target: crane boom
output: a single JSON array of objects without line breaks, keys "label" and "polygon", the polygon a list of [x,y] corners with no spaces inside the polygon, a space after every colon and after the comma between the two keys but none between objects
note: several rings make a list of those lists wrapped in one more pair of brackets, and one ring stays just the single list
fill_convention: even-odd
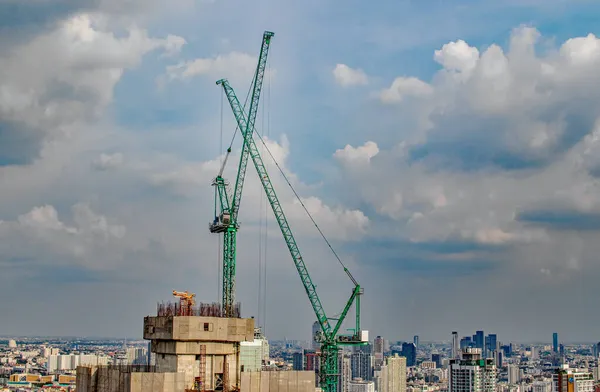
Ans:
[{"label": "crane boom", "polygon": [[[221,216],[216,218],[209,227],[212,233],[224,233],[223,244],[223,264],[222,283],[223,291],[222,296],[223,316],[232,317],[235,298],[235,285],[237,230],[239,229],[238,216],[248,159],[248,151],[244,142],[233,194],[230,198],[227,192],[227,183],[222,176],[227,160],[231,151],[231,147],[229,147],[223,163],[218,174],[213,183],[217,190],[221,208]],[[266,30],[263,35],[259,58],[252,85],[252,93],[248,115],[249,121],[245,124],[247,128],[239,128],[242,133],[248,132],[252,133],[258,110],[260,97],[271,39],[275,34]]]},{"label": "crane boom", "polygon": [[[229,102],[239,127],[243,130],[244,143],[253,162],[285,241],[321,328],[322,334],[320,340],[322,344],[321,349],[322,365],[320,377],[322,389],[326,392],[336,392],[338,381],[338,355],[339,349],[338,344],[366,344],[360,336],[360,321],[359,296],[363,293],[361,288],[346,268],[343,268],[355,285],[350,298],[333,328],[332,327],[322,305],[314,284],[309,274],[282,207],[255,142],[252,136],[252,130],[244,114],[243,108],[229,83],[225,78],[216,82],[222,86]],[[350,308],[356,299],[357,308],[356,327],[354,335],[350,336],[336,336]]]}]

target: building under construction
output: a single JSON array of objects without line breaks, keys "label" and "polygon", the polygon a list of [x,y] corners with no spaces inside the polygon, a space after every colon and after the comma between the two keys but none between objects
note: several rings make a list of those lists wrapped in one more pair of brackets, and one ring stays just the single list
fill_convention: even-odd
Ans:
[{"label": "building under construction", "polygon": [[233,392],[237,391],[250,392],[314,392],[314,372],[306,371],[274,371],[242,372],[240,364],[240,343],[254,341],[254,319],[239,317],[239,304],[233,309],[237,317],[220,317],[221,311],[219,304],[207,304],[191,305],[184,300],[177,303],[162,303],[158,305],[156,316],[148,316],[144,318],[144,339],[151,340],[151,352],[155,354],[156,366],[98,366],[78,367],[77,372],[77,392],[183,392],[198,391]]}]

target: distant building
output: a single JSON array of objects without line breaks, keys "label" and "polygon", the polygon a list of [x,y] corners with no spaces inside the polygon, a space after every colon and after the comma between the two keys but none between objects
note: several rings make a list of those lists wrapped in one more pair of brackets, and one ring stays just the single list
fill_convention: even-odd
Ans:
[{"label": "distant building", "polygon": [[431,360],[436,363],[436,366],[437,368],[441,368],[442,366],[441,355],[437,353],[433,353],[431,356]]},{"label": "distant building", "polygon": [[508,383],[514,385],[520,384],[519,383],[521,378],[520,377],[520,370],[518,366],[513,364],[509,364],[507,369],[508,377]]},{"label": "distant building", "polygon": [[8,347],[11,348],[17,348],[17,344],[15,340],[11,339],[10,339],[8,343]]},{"label": "distant building", "polygon": [[419,350],[419,336],[417,335],[415,335],[413,339],[413,342],[415,346],[417,351]]},{"label": "distant building", "polygon": [[355,378],[349,382],[349,392],[375,392],[375,386],[373,381],[367,381],[360,378]]},{"label": "distant building", "polygon": [[402,350],[401,355],[406,358],[407,364],[408,367],[415,366],[416,364],[416,347],[414,343],[403,343],[402,346]]},{"label": "distant building", "polygon": [[576,369],[568,368],[568,366],[564,366],[558,369],[553,375],[554,392],[594,392],[594,383],[593,374],[587,371]]},{"label": "distant building", "polygon": [[269,355],[269,345],[260,328],[254,328],[254,340],[250,342],[240,342],[240,363],[242,371],[248,372],[253,371],[260,371],[264,362],[268,361]]},{"label": "distant building", "polygon": [[462,359],[454,359],[450,361],[449,378],[448,392],[496,392],[497,376],[497,370],[493,359],[482,359],[481,348],[467,348],[462,354]]},{"label": "distant building", "polygon": [[481,331],[476,331],[476,333],[473,337],[473,339],[475,343],[475,347],[478,348],[482,350],[482,355],[484,352],[484,331],[480,330]]},{"label": "distant building", "polygon": [[469,336],[465,337],[463,337],[460,341],[460,348],[458,352],[459,353],[456,358],[459,358],[461,352],[470,347],[474,347],[474,344],[472,338]]},{"label": "distant building", "polygon": [[303,352],[295,352],[297,353],[293,353],[292,358],[293,356],[293,370],[299,371],[304,370],[304,356]]},{"label": "distant building", "polygon": [[351,354],[351,365],[352,375],[353,379],[358,378],[365,381],[371,381],[373,374],[373,356],[364,352],[364,351],[357,350]]},{"label": "distant building", "polygon": [[550,381],[534,381],[532,385],[532,392],[552,392],[552,382]]},{"label": "distant building", "polygon": [[386,358],[386,363],[383,370],[381,387],[377,392],[406,392],[406,381],[407,377],[406,364],[406,358],[395,355],[391,357]]},{"label": "distant building", "polygon": [[558,333],[554,332],[553,335],[553,351],[554,353],[558,353]]},{"label": "distant building", "polygon": [[129,347],[126,351],[127,364],[134,365],[143,365],[147,364],[148,360],[148,356],[147,349],[138,347]]},{"label": "distant building", "polygon": [[374,341],[373,348],[374,364],[375,368],[379,368],[383,365],[384,359],[383,361],[384,355],[384,340],[381,336],[377,336]]},{"label": "distant building", "polygon": [[452,334],[452,339],[451,358],[453,359],[458,358],[460,351],[459,340],[457,331],[453,331]]}]

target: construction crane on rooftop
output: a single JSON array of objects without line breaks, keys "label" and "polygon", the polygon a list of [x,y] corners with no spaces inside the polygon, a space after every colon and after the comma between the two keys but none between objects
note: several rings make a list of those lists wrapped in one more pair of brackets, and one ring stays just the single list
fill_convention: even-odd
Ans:
[{"label": "construction crane on rooftop", "polygon": [[[324,392],[337,392],[339,374],[338,363],[338,354],[342,345],[365,345],[368,341],[368,332],[360,330],[360,300],[363,290],[347,268],[343,264],[339,258],[344,270],[354,285],[350,297],[339,316],[331,319],[327,316],[305,264],[299,249],[265,166],[254,139],[253,126],[246,117],[242,106],[229,82],[225,79],[218,80],[216,84],[222,86],[244,140],[244,151],[248,151],[286,243],[321,328],[320,332],[316,337],[321,345],[320,385]],[[351,335],[337,335],[349,311],[353,304],[355,304],[356,324]],[[328,241],[319,229],[328,245]]]},{"label": "construction crane on rooftop", "polygon": [[195,304],[195,293],[191,293],[187,291],[183,292],[173,290],[173,296],[180,298],[180,305],[179,312],[181,316],[188,316],[192,315],[192,310]]},{"label": "construction crane on rooftop", "polygon": [[[239,228],[238,215],[247,166],[249,152],[245,143],[242,149],[233,195],[229,196],[227,188],[229,183],[222,177],[229,156],[232,150],[230,145],[219,172],[212,185],[216,187],[215,198],[215,210],[217,203],[221,207],[218,216],[215,211],[215,217],[209,226],[210,233],[223,233],[222,307],[223,317],[234,317],[236,257],[237,232]],[[274,33],[265,30],[263,35],[259,58],[252,85],[252,92],[248,114],[248,121],[243,125],[247,128],[239,129],[243,134],[248,133],[252,134],[258,109],[270,43]]]}]

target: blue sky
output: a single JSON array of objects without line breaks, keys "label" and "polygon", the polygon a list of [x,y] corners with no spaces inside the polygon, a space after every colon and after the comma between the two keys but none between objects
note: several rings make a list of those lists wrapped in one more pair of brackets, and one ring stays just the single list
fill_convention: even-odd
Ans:
[{"label": "blue sky", "polygon": [[[268,136],[268,145],[319,223],[366,290],[363,324],[375,334],[398,340],[420,334],[423,340],[447,338],[453,329],[467,335],[480,328],[498,333],[500,340],[549,340],[555,330],[566,340],[597,340],[593,326],[600,320],[587,310],[600,271],[595,261],[600,199],[597,195],[597,120],[600,43],[595,37],[600,6],[590,1],[383,1],[374,6],[359,1],[297,3],[177,0],[74,2],[64,0],[55,4],[10,2],[0,5],[2,36],[0,43],[0,231],[1,296],[26,290],[13,301],[0,304],[0,311],[15,314],[0,329],[0,334],[32,334],[140,336],[140,321],[175,289],[192,290],[203,300],[215,301],[218,288],[218,240],[206,230],[214,205],[211,183],[235,125],[226,101],[221,124],[221,91],[214,81],[226,76],[242,99],[248,89],[263,30],[275,31],[269,64],[272,76],[267,78],[257,125]],[[314,315],[269,211],[267,317],[258,310],[259,233],[266,202],[251,166],[243,203],[237,290],[246,316],[257,315],[271,338],[307,338]],[[269,168],[306,261],[327,309],[334,312],[346,302],[349,284],[272,164]],[[568,305],[582,322],[575,326],[552,317],[557,303]],[[95,310],[88,319],[64,324],[65,316],[86,311],[91,305]],[[238,159],[235,154],[225,174],[233,180]],[[16,316],[15,309],[35,305],[35,312]],[[520,332],[514,331],[514,319],[523,324]]]}]

